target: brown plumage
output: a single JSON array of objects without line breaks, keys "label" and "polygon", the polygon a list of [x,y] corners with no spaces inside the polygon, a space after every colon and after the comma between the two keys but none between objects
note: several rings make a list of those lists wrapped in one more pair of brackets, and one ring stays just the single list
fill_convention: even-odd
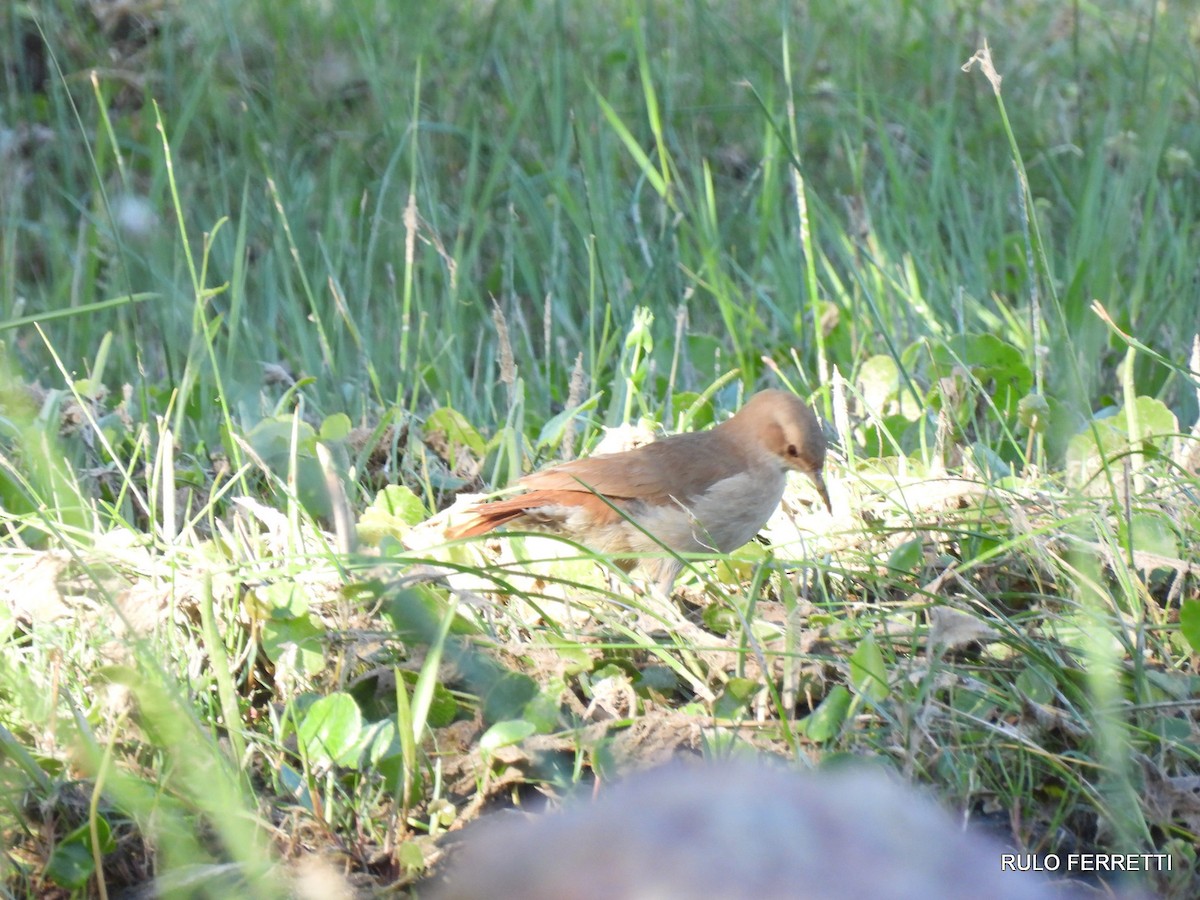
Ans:
[{"label": "brown plumage", "polygon": [[[751,540],[781,501],[787,470],[801,471],[813,481],[828,508],[829,500],[822,474],[827,445],[820,424],[810,409],[791,393],[767,389],[753,396],[733,417],[706,432],[679,434],[629,451],[583,458],[525,476],[517,483],[526,493],[472,507],[471,518],[446,532],[449,538],[473,537],[510,523],[560,532],[600,552],[642,554],[667,547],[679,553],[711,551],[728,552]],[[637,560],[659,589],[668,594],[682,564],[669,557]]]}]

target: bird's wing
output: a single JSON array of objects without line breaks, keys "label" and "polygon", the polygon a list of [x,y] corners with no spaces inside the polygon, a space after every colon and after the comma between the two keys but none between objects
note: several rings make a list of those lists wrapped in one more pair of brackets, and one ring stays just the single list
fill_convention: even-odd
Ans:
[{"label": "bird's wing", "polygon": [[521,479],[520,485],[531,491],[554,491],[593,492],[614,499],[635,499],[652,504],[667,502],[672,499],[685,502],[732,473],[731,463],[737,464],[713,433],[689,434],[673,436],[629,451],[584,458],[531,474]]}]

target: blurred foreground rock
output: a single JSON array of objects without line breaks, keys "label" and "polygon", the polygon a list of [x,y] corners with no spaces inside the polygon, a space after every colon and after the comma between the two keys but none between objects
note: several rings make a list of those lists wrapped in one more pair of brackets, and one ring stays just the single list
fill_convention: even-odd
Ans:
[{"label": "blurred foreground rock", "polygon": [[1082,896],[1033,872],[1001,871],[1003,847],[976,833],[962,831],[936,803],[878,771],[858,769],[810,774],[743,763],[715,765],[671,766],[632,777],[614,785],[602,785],[596,802],[579,798],[563,811],[532,818],[505,813],[465,834],[462,847],[433,895],[440,900],[519,897],[525,900],[594,900],[690,898],[766,898],[930,900],[1031,900]]}]

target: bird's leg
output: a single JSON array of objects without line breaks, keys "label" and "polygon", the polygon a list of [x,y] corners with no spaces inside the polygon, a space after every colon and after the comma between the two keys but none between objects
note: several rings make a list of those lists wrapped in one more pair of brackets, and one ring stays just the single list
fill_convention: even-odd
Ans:
[{"label": "bird's leg", "polygon": [[639,617],[639,626],[648,631],[665,629],[683,646],[695,649],[711,646],[715,643],[723,643],[720,639],[692,622],[673,598],[674,583],[684,564],[678,559],[671,557],[649,561],[642,569],[648,579],[641,590],[650,602],[651,610]]},{"label": "bird's leg", "polygon": [[[601,566],[607,597],[611,601],[608,605],[616,607],[619,611],[619,621],[641,627],[644,613],[640,611],[636,603],[631,604],[617,598],[627,596],[624,585],[628,583],[618,578],[608,566]],[[615,560],[615,565],[627,574],[633,567],[632,562],[625,560]],[[640,584],[636,578],[633,581],[635,595],[643,592]]]},{"label": "bird's leg", "polygon": [[669,556],[643,559],[637,563],[635,581],[638,593],[647,598],[649,609],[638,616],[638,626],[644,630],[651,632],[665,625],[669,629],[674,628],[680,615],[671,598],[674,582],[683,566],[679,560]]}]

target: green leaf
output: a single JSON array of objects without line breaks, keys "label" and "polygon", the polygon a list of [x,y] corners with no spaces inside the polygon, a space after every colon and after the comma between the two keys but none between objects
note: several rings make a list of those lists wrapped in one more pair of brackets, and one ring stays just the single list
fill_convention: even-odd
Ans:
[{"label": "green leaf", "polygon": [[836,685],[809,716],[805,717],[799,724],[800,731],[811,740],[818,743],[825,743],[838,735],[850,709],[852,697],[849,691],[842,685]]},{"label": "green leaf", "polygon": [[1193,652],[1200,653],[1200,600],[1186,599],[1181,603],[1179,618],[1181,631],[1185,639],[1191,647]]},{"label": "green leaf", "polygon": [[590,681],[594,684],[598,683],[604,679],[626,677],[632,680],[638,677],[638,672],[631,660],[618,658],[605,658],[598,662],[591,674]]},{"label": "green leaf", "polygon": [[313,808],[312,800],[307,788],[307,782],[301,773],[290,765],[284,763],[279,766],[277,773],[279,786],[286,795],[294,799],[310,812]]},{"label": "green leaf", "polygon": [[1085,609],[1073,613],[1057,616],[1047,620],[1044,627],[1053,638],[1079,652],[1087,652],[1089,648],[1099,644],[1105,647],[1104,652],[1113,654],[1113,658],[1118,658],[1125,651],[1119,636],[1106,629],[1097,630],[1091,613]]},{"label": "green leaf", "polygon": [[327,417],[322,423],[319,434],[320,440],[327,442],[337,442],[345,440],[351,432],[353,427],[349,416],[343,413],[337,413]]},{"label": "green leaf", "polygon": [[[452,692],[443,683],[434,681],[426,717],[427,726],[435,728],[444,727],[452,723],[458,715],[459,705]],[[407,683],[414,687],[418,677],[416,673],[406,672],[403,673]]]},{"label": "green leaf", "polygon": [[878,414],[883,412],[888,402],[897,396],[900,384],[899,369],[894,359],[886,354],[869,357],[859,370],[858,382],[863,401],[867,409]]},{"label": "green leaf", "polygon": [[751,679],[734,677],[729,680],[713,707],[713,715],[722,718],[732,718],[743,712],[761,687],[760,682]]},{"label": "green leaf", "polygon": [[272,583],[260,588],[247,590],[243,602],[256,617],[273,619],[280,622],[306,616],[309,609],[307,594],[303,587],[291,581],[282,581]]},{"label": "green leaf", "polygon": [[1123,520],[1118,523],[1118,532],[1122,543],[1134,550],[1153,554],[1171,559],[1179,557],[1179,548],[1176,533],[1169,518],[1165,514],[1157,512],[1144,512],[1132,515],[1127,525]]},{"label": "green leaf", "polygon": [[1016,678],[1015,685],[1018,691],[1026,698],[1035,703],[1046,705],[1052,704],[1056,700],[1055,682],[1051,675],[1041,667],[1032,665],[1024,668]]},{"label": "green leaf", "polygon": [[[1169,408],[1159,400],[1149,397],[1137,397],[1131,408],[1122,407],[1113,414],[1095,421],[1070,438],[1067,449],[1067,474],[1071,483],[1076,485],[1085,483],[1101,470],[1104,461],[1113,459],[1134,449],[1153,449],[1166,450],[1173,435],[1178,432],[1178,421]],[[1131,440],[1131,432],[1136,425],[1137,436]]]},{"label": "green leaf", "polygon": [[748,581],[754,576],[755,570],[768,558],[768,549],[761,544],[753,541],[717,560],[714,569],[714,574],[720,583],[735,585]]},{"label": "green leaf", "polygon": [[348,694],[338,692],[319,699],[308,708],[300,722],[297,731],[298,740],[304,747],[309,760],[330,764],[346,765],[355,762],[355,754],[362,727],[361,713],[353,698]]},{"label": "green leaf", "polygon": [[297,446],[297,456],[302,458],[306,456],[315,460],[314,453],[316,434],[312,426],[302,420],[294,424],[292,415],[283,415],[259,420],[244,437],[254,451],[277,476],[286,477],[290,460],[294,430]]},{"label": "green leaf", "polygon": [[943,343],[933,343],[930,348],[930,354],[940,377],[946,377],[955,367],[966,366],[979,381],[985,383],[990,380],[1009,382],[1023,386],[1022,397],[1026,394],[1033,380],[1021,350],[993,334],[956,334]]},{"label": "green leaf", "polygon": [[409,486],[403,485],[388,485],[376,495],[371,505],[371,509],[377,510],[395,518],[406,524],[415,524],[424,519],[426,514],[425,505]]},{"label": "green leaf", "polygon": [[423,852],[418,844],[411,840],[400,845],[398,849],[397,858],[408,874],[414,874],[425,870],[425,860]]},{"label": "green leaf", "polygon": [[1154,720],[1149,729],[1167,748],[1179,747],[1188,745],[1193,735],[1192,726],[1186,720],[1167,715]]},{"label": "green leaf", "polygon": [[545,639],[548,646],[552,647],[555,653],[556,667],[564,676],[570,677],[593,669],[595,661],[586,649],[578,643],[567,639],[557,638],[551,635]]},{"label": "green leaf", "polygon": [[293,453],[293,430],[295,434],[295,478],[297,498],[309,513],[315,516],[329,516],[332,508],[324,472],[316,457],[316,433],[312,426],[302,420],[294,423],[292,415],[282,415],[260,420],[246,435],[245,439],[271,472],[282,481],[288,479]]},{"label": "green leaf", "polygon": [[490,753],[502,747],[515,744],[536,733],[536,726],[531,722],[521,719],[513,719],[498,722],[491,726],[482,736],[479,742],[480,750],[485,753]]},{"label": "green leaf", "polygon": [[958,334],[943,342],[930,342],[929,351],[935,380],[953,378],[956,372],[967,370],[975,381],[990,395],[1001,414],[1009,418],[1016,415],[1021,398],[1028,394],[1033,384],[1033,376],[1020,349],[992,334]]},{"label": "green leaf", "polygon": [[1145,396],[1138,396],[1133,404],[1141,438],[1172,438],[1179,430],[1177,418],[1168,406],[1157,398]]},{"label": "green leaf", "polygon": [[738,627],[740,621],[735,610],[723,603],[711,603],[702,610],[701,617],[705,628],[715,634],[724,635],[731,633]]},{"label": "green leaf", "polygon": [[[887,415],[865,424],[860,429],[860,443],[867,458],[883,458],[901,455],[919,445],[924,422],[920,420],[916,421],[902,414]],[[906,392],[903,396],[910,396]]]},{"label": "green leaf", "polygon": [[[63,888],[77,890],[84,887],[95,871],[95,862],[92,852],[92,840],[90,824],[86,822],[67,835],[54,847],[46,866],[45,875]],[[103,855],[113,852],[116,848],[108,821],[102,817],[96,817],[96,831],[100,850]]]},{"label": "green leaf", "polygon": [[322,671],[326,664],[323,639],[326,631],[309,617],[305,616],[292,619],[271,619],[264,622],[262,632],[262,647],[270,660],[278,665],[292,654],[291,663],[295,672],[300,675],[311,676]]},{"label": "green leaf", "polygon": [[558,729],[562,723],[562,709],[561,696],[565,686],[560,682],[557,690],[541,690],[523,706],[522,718],[531,723],[539,733],[548,734]]},{"label": "green leaf", "polygon": [[918,538],[907,541],[895,548],[889,556],[887,566],[893,573],[916,575],[920,573],[924,564],[924,543],[922,539]]},{"label": "green leaf", "polygon": [[356,524],[357,535],[360,541],[371,546],[378,546],[389,535],[399,541],[410,528],[426,519],[427,511],[423,502],[409,487],[402,485],[389,485],[379,492]]},{"label": "green leaf", "polygon": [[659,665],[647,665],[639,671],[634,681],[635,689],[644,695],[652,692],[665,696],[670,696],[680,688],[679,678],[670,667]]},{"label": "green leaf", "polygon": [[978,720],[989,720],[996,711],[997,705],[987,694],[966,688],[955,690],[951,698],[951,707],[956,711],[964,713]]},{"label": "green leaf", "polygon": [[381,762],[402,754],[395,719],[389,718],[365,725],[360,731],[353,749],[346,754],[348,767],[360,770],[371,767],[377,767]]},{"label": "green leaf", "polygon": [[1044,432],[1050,411],[1050,405],[1046,398],[1039,393],[1034,392],[1028,394],[1019,401],[1018,408],[1018,415],[1021,425],[1038,433]]},{"label": "green leaf", "polygon": [[[427,643],[436,639],[439,625],[449,609],[450,603],[445,588],[430,584],[424,584],[405,590],[401,590],[385,597],[380,612],[401,639]],[[457,613],[451,622],[449,634],[469,635],[478,634],[479,628]]]},{"label": "green leaf", "polygon": [[494,683],[484,698],[483,709],[484,721],[495,722],[515,718],[521,714],[526,703],[535,697],[538,692],[537,683],[531,677],[515,672],[506,672]]},{"label": "green leaf", "polygon": [[88,844],[80,841],[62,841],[55,847],[47,863],[45,873],[47,877],[62,887],[69,889],[82,889],[95,871],[95,864]]},{"label": "green leaf", "polygon": [[405,841],[396,853],[396,857],[409,875],[414,875],[425,870],[425,853],[421,851],[421,846],[414,841]]},{"label": "green leaf", "polygon": [[861,641],[849,660],[851,681],[856,692],[875,701],[882,701],[889,695],[888,672],[881,650],[872,636],[868,635]]},{"label": "green leaf", "polygon": [[999,454],[982,442],[976,441],[970,445],[971,457],[976,467],[987,480],[994,482],[1012,475],[1012,470]]},{"label": "green leaf", "polygon": [[562,411],[546,422],[538,436],[536,443],[536,449],[541,450],[557,447],[561,442],[568,424],[585,412],[595,407],[602,394],[596,393],[578,405]]}]

